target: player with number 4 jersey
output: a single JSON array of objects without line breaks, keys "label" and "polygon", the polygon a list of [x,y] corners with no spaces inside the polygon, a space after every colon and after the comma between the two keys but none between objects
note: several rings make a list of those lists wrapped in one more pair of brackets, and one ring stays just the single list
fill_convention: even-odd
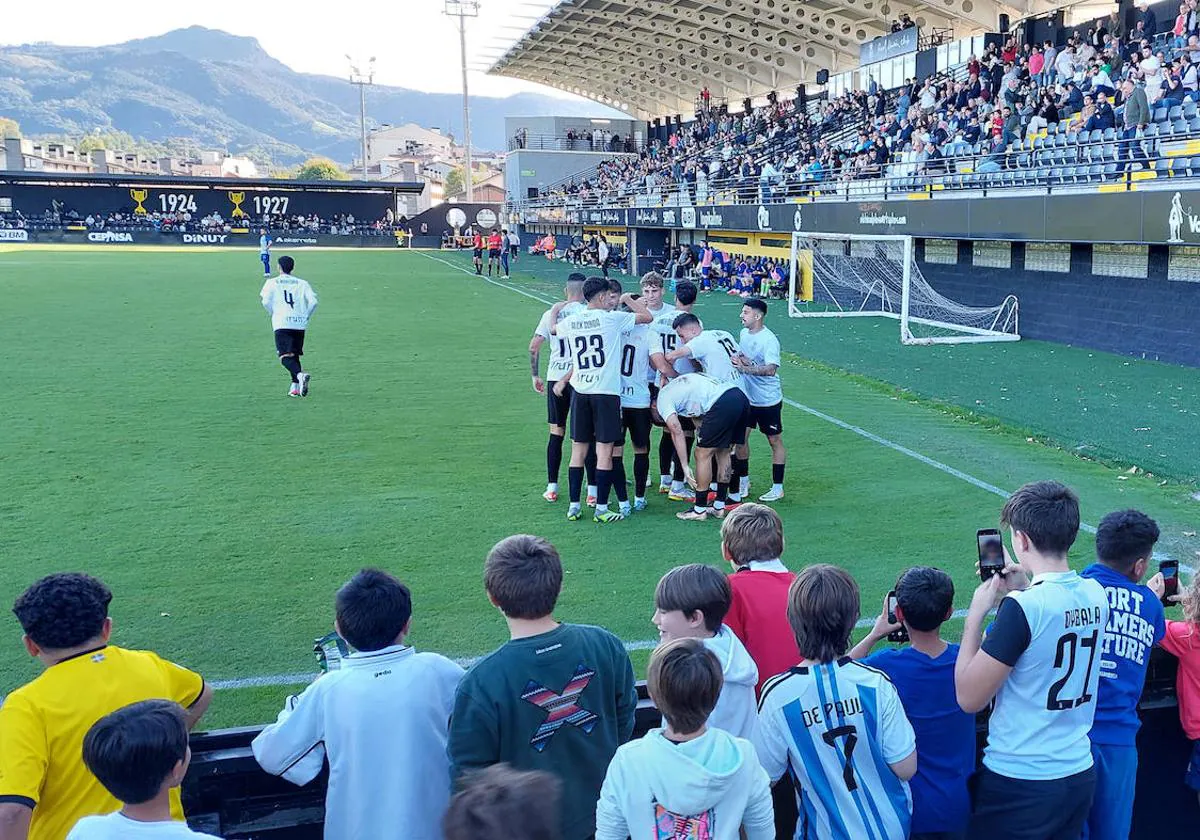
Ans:
[{"label": "player with number 4 jersey", "polygon": [[278,263],[281,273],[278,277],[267,279],[260,292],[260,299],[263,306],[271,316],[277,352],[282,365],[290,374],[292,383],[288,393],[292,397],[308,396],[310,375],[302,369],[300,357],[304,354],[304,342],[308,324],[318,305],[317,294],[306,281],[292,275],[294,268],[294,258],[285,255],[279,258]]}]

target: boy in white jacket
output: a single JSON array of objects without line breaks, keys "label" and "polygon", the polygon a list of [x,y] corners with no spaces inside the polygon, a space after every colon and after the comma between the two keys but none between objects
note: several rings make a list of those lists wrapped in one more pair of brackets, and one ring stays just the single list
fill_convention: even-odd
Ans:
[{"label": "boy in white jacket", "polygon": [[697,638],[683,638],[659,646],[650,660],[648,679],[649,693],[663,715],[665,726],[619,748],[606,774],[598,804],[596,840],[624,840],[628,837],[703,837],[712,840],[737,840],[743,828],[746,840],[773,840],[774,818],[769,781],[749,741],[705,724],[721,693],[721,668],[715,655]]},{"label": "boy in white jacket", "polygon": [[698,638],[716,656],[722,670],[723,686],[715,708],[708,718],[708,726],[725,730],[735,736],[748,739],[752,737],[757,717],[757,700],[755,690],[758,679],[757,667],[741,641],[723,622],[732,602],[732,590],[727,577],[715,568],[702,564],[689,564],[672,569],[659,581],[655,595],[655,612],[651,621],[659,628],[660,644],[682,638]]}]

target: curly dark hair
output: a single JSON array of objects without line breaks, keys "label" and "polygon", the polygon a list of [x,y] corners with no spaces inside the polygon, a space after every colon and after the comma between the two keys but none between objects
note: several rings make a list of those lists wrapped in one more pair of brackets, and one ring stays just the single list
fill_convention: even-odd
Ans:
[{"label": "curly dark hair", "polygon": [[113,594],[102,581],[82,573],[55,573],[40,579],[17,598],[12,609],[27,636],[41,648],[61,650],[76,647],[99,635],[102,631]]}]

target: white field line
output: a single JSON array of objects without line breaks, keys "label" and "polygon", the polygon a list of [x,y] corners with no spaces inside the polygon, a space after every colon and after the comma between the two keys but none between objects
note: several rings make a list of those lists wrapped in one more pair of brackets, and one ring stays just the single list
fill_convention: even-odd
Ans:
[{"label": "white field line", "polygon": [[[1011,493],[971,475],[862,428],[785,397],[784,402],[797,409],[913,459],[1006,500]],[[210,681],[215,690],[253,687],[308,684],[317,676],[311,673],[264,676]],[[508,284],[484,276],[480,278],[491,284],[516,292],[551,307],[554,302]],[[626,651],[651,650],[658,644],[656,638],[624,643]],[[472,277],[478,276],[473,272],[440,258],[422,253],[428,258]],[[863,618],[855,626],[860,629],[873,627],[874,618]],[[1097,532],[1095,526],[1081,522],[1081,529],[1093,535]],[[456,659],[462,667],[467,667],[479,657]],[[953,612],[953,618],[963,619],[967,613],[964,608]],[[1180,568],[1186,573],[1195,575],[1195,570],[1181,563]],[[1156,555],[1165,560],[1166,555],[1160,551]]]}]

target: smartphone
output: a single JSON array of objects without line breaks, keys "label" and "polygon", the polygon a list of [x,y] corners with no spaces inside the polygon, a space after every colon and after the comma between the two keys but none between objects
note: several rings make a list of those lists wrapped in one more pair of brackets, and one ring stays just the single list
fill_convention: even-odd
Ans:
[{"label": "smartphone", "polygon": [[[889,623],[894,625],[897,621],[896,610],[897,599],[894,591],[890,591],[887,596],[887,618]],[[907,642],[910,638],[906,628],[902,626],[900,628],[889,633],[886,639],[890,642]]]},{"label": "smartphone", "polygon": [[1162,598],[1164,604],[1168,604],[1168,598],[1178,594],[1178,578],[1179,562],[1176,560],[1164,560],[1159,562],[1159,571],[1163,576],[1164,586],[1164,590]]},{"label": "smartphone", "polygon": [[1005,565],[1003,542],[999,530],[994,529],[981,529],[977,531],[977,540],[979,571],[981,581],[986,581],[996,574],[1002,573]]}]

